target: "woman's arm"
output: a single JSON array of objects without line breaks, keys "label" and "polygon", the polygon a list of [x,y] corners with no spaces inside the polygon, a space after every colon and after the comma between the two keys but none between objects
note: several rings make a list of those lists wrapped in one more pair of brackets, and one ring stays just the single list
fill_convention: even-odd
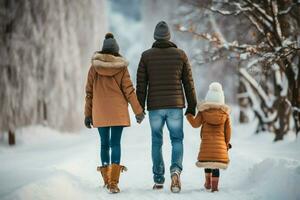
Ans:
[{"label": "woman's arm", "polygon": [[194,117],[192,114],[188,114],[186,115],[187,119],[191,125],[192,127],[197,128],[198,128],[202,125],[203,121],[202,117],[201,112],[198,112],[195,118]]},{"label": "woman's arm", "polygon": [[93,91],[93,84],[95,73],[95,69],[91,66],[88,73],[87,81],[85,91],[86,89],[85,106],[85,117],[92,117],[92,107]]}]

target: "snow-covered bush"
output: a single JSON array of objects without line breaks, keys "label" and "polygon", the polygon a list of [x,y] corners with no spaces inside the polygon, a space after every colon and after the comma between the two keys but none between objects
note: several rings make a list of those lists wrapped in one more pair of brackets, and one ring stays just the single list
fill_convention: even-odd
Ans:
[{"label": "snow-covered bush", "polygon": [[94,51],[100,48],[102,38],[106,29],[105,16],[105,4],[104,0],[87,0],[83,1],[79,0],[70,1],[66,0],[56,0],[52,1],[44,0],[30,0],[26,1],[10,0],[10,1],[0,1],[0,21],[1,25],[0,34],[1,38],[0,43],[0,114],[1,118],[0,123],[0,132],[14,130],[19,127],[31,124],[44,123],[50,126],[63,130],[69,130],[79,128],[82,123],[83,114],[84,88],[87,70],[90,63],[90,57]]}]

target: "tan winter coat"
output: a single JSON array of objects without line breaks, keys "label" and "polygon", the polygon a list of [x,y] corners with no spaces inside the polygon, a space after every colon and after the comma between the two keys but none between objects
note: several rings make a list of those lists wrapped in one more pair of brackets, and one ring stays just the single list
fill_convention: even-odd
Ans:
[{"label": "tan winter coat", "polygon": [[127,67],[128,63],[123,57],[119,57],[108,54],[95,53],[92,59],[92,65],[89,70],[86,87],[85,116],[91,116],[93,120],[93,127],[120,126],[130,126],[130,119],[128,109],[128,102],[130,103],[135,115],[144,112],[139,104]]},{"label": "tan winter coat", "polygon": [[213,103],[206,102],[199,105],[198,109],[199,111],[195,118],[191,115],[187,115],[187,119],[194,128],[198,128],[202,125],[201,132],[201,142],[197,165],[198,167],[211,168],[215,168],[226,169],[229,163],[228,153],[228,149],[231,136],[231,127],[229,113],[230,113],[230,109],[227,105],[223,104]]}]

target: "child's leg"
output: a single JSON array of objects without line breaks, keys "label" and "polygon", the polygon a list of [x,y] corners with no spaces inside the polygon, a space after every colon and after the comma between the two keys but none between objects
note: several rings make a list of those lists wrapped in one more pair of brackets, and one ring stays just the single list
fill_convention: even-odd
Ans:
[{"label": "child's leg", "polygon": [[212,172],[212,182],[211,180],[212,186],[212,192],[218,191],[218,185],[220,173],[219,169],[213,169]]},{"label": "child's leg", "polygon": [[220,175],[220,170],[218,169],[213,169],[212,172],[212,177],[219,177]]},{"label": "child's leg", "polygon": [[211,183],[212,169],[205,168],[204,170],[205,172],[205,182],[204,187],[207,189],[211,189]]},{"label": "child's leg", "polygon": [[109,135],[110,127],[101,127],[97,129],[99,130],[98,131],[100,136],[101,144],[100,156],[101,158],[102,166],[105,166],[110,164],[109,147]]},{"label": "child's leg", "polygon": [[122,126],[113,126],[115,127],[111,127],[111,137],[110,141],[111,153],[111,163],[114,164],[120,164],[121,154],[121,139],[123,128]]}]

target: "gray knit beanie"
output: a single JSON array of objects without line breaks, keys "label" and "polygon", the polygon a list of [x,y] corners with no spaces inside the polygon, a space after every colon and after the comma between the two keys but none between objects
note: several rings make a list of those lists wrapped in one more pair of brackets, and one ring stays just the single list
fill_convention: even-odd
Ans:
[{"label": "gray knit beanie", "polygon": [[170,32],[168,25],[165,21],[161,21],[156,25],[154,33],[154,39],[157,40],[170,40],[171,37]]},{"label": "gray knit beanie", "polygon": [[119,47],[115,39],[114,40],[114,35],[111,33],[107,33],[105,36],[105,38],[103,42],[102,51],[108,53],[119,53]]}]

